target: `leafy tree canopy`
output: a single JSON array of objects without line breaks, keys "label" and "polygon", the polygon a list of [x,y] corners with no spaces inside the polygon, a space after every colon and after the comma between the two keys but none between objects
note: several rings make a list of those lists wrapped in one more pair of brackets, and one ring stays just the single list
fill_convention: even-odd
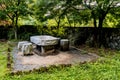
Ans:
[{"label": "leafy tree canopy", "polygon": [[18,19],[20,16],[24,16],[29,13],[27,2],[29,1],[21,0],[0,0],[0,2],[1,14],[5,14],[3,15],[5,16],[9,19],[10,19],[12,24],[11,24],[13,27],[13,29],[15,33],[15,37],[17,40],[17,35],[18,23]]}]

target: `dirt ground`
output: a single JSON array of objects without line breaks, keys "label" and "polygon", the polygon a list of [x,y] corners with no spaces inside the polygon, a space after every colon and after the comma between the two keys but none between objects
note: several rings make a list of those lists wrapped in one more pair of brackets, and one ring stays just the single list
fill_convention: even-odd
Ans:
[{"label": "dirt ground", "polygon": [[13,59],[14,63],[13,70],[16,71],[25,71],[35,69],[46,66],[54,65],[67,64],[74,64],[87,62],[94,61],[99,58],[99,56],[93,53],[85,53],[78,49],[72,47],[68,50],[70,51],[63,51],[57,50],[57,53],[53,55],[41,56],[36,54],[27,56],[25,56],[15,48],[13,52]]}]

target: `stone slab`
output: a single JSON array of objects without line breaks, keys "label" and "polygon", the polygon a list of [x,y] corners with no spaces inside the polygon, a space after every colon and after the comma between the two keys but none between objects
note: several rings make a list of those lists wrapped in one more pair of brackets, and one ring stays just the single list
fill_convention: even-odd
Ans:
[{"label": "stone slab", "polygon": [[36,44],[37,45],[44,46],[53,45],[57,45],[59,41],[59,38],[58,38],[51,36],[46,35],[43,35],[39,36],[32,36],[30,37],[30,41]]}]

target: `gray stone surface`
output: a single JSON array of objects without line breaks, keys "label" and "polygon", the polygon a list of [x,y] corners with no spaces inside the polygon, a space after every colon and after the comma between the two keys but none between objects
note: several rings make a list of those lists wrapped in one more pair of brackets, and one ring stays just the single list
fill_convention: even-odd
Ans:
[{"label": "gray stone surface", "polygon": [[67,39],[61,39],[60,42],[60,48],[62,51],[66,51],[69,50],[69,40]]},{"label": "gray stone surface", "polygon": [[18,46],[17,46],[19,51],[22,51],[22,48],[23,44],[28,43],[28,41],[20,41],[19,43],[18,41]]},{"label": "gray stone surface", "polygon": [[46,35],[43,35],[39,36],[32,36],[30,37],[30,41],[36,44],[36,45],[45,46],[50,45],[54,45],[58,44],[59,38],[58,38],[51,36]]},{"label": "gray stone surface", "polygon": [[52,65],[56,65],[67,64],[71,64],[82,63],[87,62],[94,61],[99,58],[99,56],[95,54],[91,53],[85,53],[85,54],[83,53],[79,50],[75,48],[70,48],[69,51],[65,51],[63,52],[58,50],[57,54],[53,55],[44,56],[40,56],[36,54],[28,56],[24,56],[20,53],[22,52],[18,52],[17,48],[14,48],[13,53],[12,51],[13,59],[13,63],[14,63],[13,67],[13,71],[27,71],[35,69],[39,69],[41,67],[46,67]]},{"label": "gray stone surface", "polygon": [[33,48],[32,43],[27,43],[23,44],[22,48],[22,52],[21,50],[22,54],[27,55],[33,54],[32,51],[33,53]]}]

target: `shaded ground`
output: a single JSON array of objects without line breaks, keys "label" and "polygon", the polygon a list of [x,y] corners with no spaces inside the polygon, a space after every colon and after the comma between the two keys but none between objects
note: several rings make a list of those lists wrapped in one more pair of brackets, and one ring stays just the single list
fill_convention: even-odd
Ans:
[{"label": "shaded ground", "polygon": [[24,55],[20,52],[17,52],[19,51],[15,48],[13,51],[13,60],[14,64],[13,67],[13,71],[27,71],[35,69],[39,69],[40,67],[44,67],[52,65],[68,64],[72,64],[81,63],[87,62],[94,61],[99,58],[99,56],[95,54],[91,53],[84,53],[80,50],[75,48],[70,48],[70,50],[68,51],[63,52],[61,51],[57,51],[59,52],[55,55],[41,56],[40,56],[36,54],[28,56],[22,56]]}]

